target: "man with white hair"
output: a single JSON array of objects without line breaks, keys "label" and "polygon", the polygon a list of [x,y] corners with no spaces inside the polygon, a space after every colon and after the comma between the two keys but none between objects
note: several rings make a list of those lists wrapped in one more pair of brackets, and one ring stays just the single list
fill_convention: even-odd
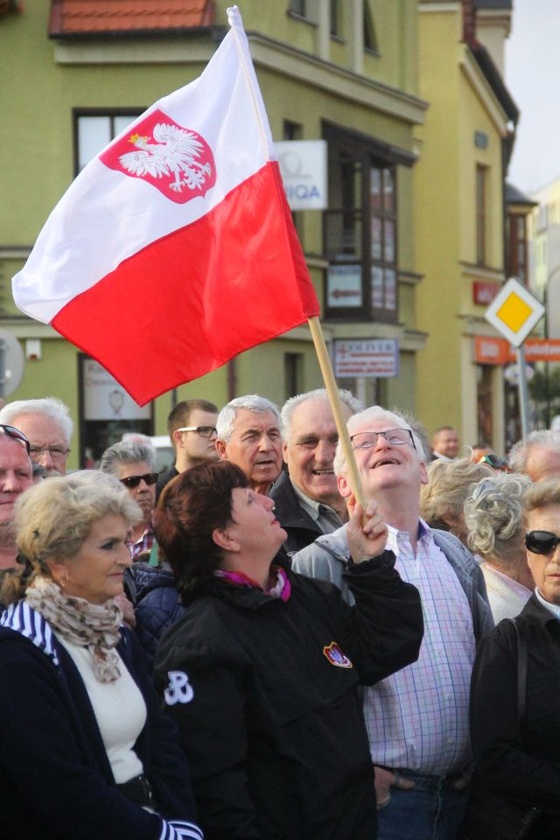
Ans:
[{"label": "man with white hair", "polygon": [[46,398],[15,401],[6,404],[0,411],[0,424],[12,425],[24,432],[30,443],[30,454],[32,461],[40,465],[45,476],[65,475],[73,428],[73,424],[68,407],[61,401],[55,398]]},{"label": "man with white hair", "polygon": [[[348,428],[366,500],[375,500],[389,530],[387,548],[396,553],[396,568],[403,579],[417,586],[422,598],[425,632],[418,661],[365,691],[364,709],[375,773],[375,783],[379,812],[378,840],[454,840],[468,802],[468,772],[471,758],[469,740],[469,687],[476,642],[493,625],[482,573],[466,548],[450,533],[430,529],[419,517],[420,487],[428,481],[426,464],[429,457],[418,431],[419,423],[376,405],[348,419]],[[324,536],[292,557],[294,571],[335,582],[350,599],[343,577],[349,557],[345,526],[332,534]],[[341,496],[349,500],[352,496],[345,457],[339,443],[334,464]]]},{"label": "man with white hair", "polygon": [[261,494],[266,495],[280,474],[282,466],[282,441],[280,429],[280,416],[277,406],[266,398],[256,395],[248,395],[233,399],[220,410],[216,423],[217,433],[216,448],[220,458],[230,461],[240,467],[247,476],[254,491]]},{"label": "man with white hair", "polygon": [[534,482],[549,478],[560,478],[560,431],[546,430],[537,430],[529,433],[526,437],[515,443],[509,453],[508,460],[512,472],[525,474]]},{"label": "man with white hair", "polygon": [[[333,466],[338,438],[338,433],[326,389],[318,389],[288,398],[280,413],[283,444],[283,457],[287,468],[274,484],[269,494],[275,503],[275,515],[288,536],[284,546],[290,554],[308,545],[322,534],[333,532],[347,520],[346,504],[339,492]],[[339,390],[339,397],[346,420],[357,411],[362,410],[363,406],[349,391]]]}]

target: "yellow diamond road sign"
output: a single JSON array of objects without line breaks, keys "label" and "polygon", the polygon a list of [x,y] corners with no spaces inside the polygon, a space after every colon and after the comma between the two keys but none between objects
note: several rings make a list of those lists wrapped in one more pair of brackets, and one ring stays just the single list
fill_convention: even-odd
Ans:
[{"label": "yellow diamond road sign", "polygon": [[507,282],[487,310],[484,317],[515,347],[520,347],[535,326],[545,313],[545,307],[516,278],[512,277]]}]

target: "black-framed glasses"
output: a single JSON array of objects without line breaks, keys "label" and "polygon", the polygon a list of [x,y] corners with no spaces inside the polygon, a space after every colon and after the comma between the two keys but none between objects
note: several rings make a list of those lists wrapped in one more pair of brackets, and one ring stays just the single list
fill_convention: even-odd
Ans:
[{"label": "black-framed glasses", "polygon": [[379,432],[371,431],[360,432],[350,436],[351,443],[354,449],[370,449],[376,447],[379,437],[385,438],[390,445],[398,446],[407,444],[411,444],[416,449],[412,431],[408,429],[397,428]]},{"label": "black-framed glasses", "polygon": [[132,489],[137,488],[142,480],[149,486],[153,485],[157,482],[159,474],[156,472],[140,475],[136,475],[123,478],[119,480],[125,487]]},{"label": "black-framed glasses", "polygon": [[560,543],[560,536],[545,530],[534,530],[526,533],[525,538],[525,546],[532,553],[540,555],[551,555]]},{"label": "black-framed glasses", "polygon": [[48,446],[30,445],[30,455],[40,458],[47,452],[49,453],[52,459],[62,458],[67,456],[72,451],[68,448],[64,448],[55,446]]},{"label": "black-framed glasses", "polygon": [[216,427],[210,426],[199,426],[195,427],[181,427],[176,430],[182,432],[187,432],[191,431],[195,432],[200,436],[204,438],[210,438],[217,433]]},{"label": "black-framed glasses", "polygon": [[6,435],[10,437],[15,440],[19,441],[24,444],[28,455],[32,454],[31,453],[30,443],[26,435],[20,430],[15,427],[10,425],[0,424],[0,429],[2,429]]},{"label": "black-framed glasses", "polygon": [[488,454],[481,457],[478,462],[480,464],[485,464],[489,465],[493,469],[509,473],[512,472],[506,459],[493,454]]}]

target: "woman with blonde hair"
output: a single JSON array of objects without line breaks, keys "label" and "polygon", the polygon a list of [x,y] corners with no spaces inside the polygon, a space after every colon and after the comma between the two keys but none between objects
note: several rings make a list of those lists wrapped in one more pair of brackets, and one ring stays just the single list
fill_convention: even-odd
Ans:
[{"label": "woman with blonde hair", "polygon": [[465,521],[468,531],[468,547],[482,559],[481,566],[485,579],[489,601],[496,624],[504,618],[513,618],[523,609],[533,590],[534,582],[528,565],[524,542],[524,497],[532,482],[525,476],[520,474],[496,473],[475,486],[464,504]]},{"label": "woman with blonde hair", "polygon": [[0,732],[0,811],[3,835],[50,840],[120,840],[124,837],[146,840],[202,839],[202,831],[193,823],[194,809],[188,770],[174,726],[162,713],[140,649],[130,630],[122,628],[122,613],[115,599],[123,591],[123,571],[131,564],[130,529],[141,517],[140,509],[114,477],[90,471],[49,479],[29,489],[17,502],[15,520],[20,567],[5,578],[1,598],[8,606],[0,621],[0,718],[10,722]]},{"label": "woman with blonde hair", "polygon": [[451,461],[435,460],[428,465],[428,484],[422,486],[420,494],[420,514],[430,527],[451,532],[466,545],[467,532],[463,512],[464,504],[470,490],[480,480],[492,474],[491,469],[483,464],[475,464],[466,458]]}]

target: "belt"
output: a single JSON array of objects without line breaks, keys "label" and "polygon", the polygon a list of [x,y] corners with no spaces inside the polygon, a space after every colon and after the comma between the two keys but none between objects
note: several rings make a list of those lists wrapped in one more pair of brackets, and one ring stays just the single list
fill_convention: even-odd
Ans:
[{"label": "belt", "polygon": [[142,774],[124,783],[117,784],[117,789],[126,797],[142,807],[148,808],[156,810],[156,806],[152,786],[149,780],[145,775]]}]

